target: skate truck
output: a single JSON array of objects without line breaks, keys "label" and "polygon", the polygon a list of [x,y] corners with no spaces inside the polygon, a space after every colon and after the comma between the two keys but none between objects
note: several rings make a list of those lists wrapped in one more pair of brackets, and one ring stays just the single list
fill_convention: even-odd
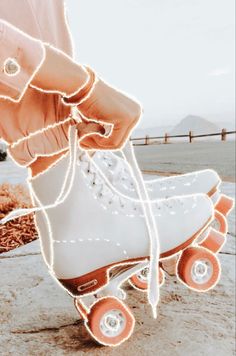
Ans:
[{"label": "skate truck", "polygon": [[[226,240],[227,226],[226,215],[232,207],[232,201],[227,197],[220,197],[215,201],[209,197],[207,189],[216,195],[219,183],[215,180],[201,191],[191,192],[184,190],[170,196],[152,199],[149,185],[144,182],[134,154],[132,145],[129,141],[121,150],[123,157],[121,163],[126,160],[132,179],[133,195],[125,194],[121,185],[125,182],[116,174],[112,174],[112,167],[108,167],[112,176],[121,181],[119,189],[103,168],[99,156],[108,153],[98,152],[92,157],[78,147],[76,126],[72,126],[69,131],[70,149],[54,166],[29,181],[32,197],[35,207],[31,209],[21,209],[13,212],[0,221],[4,223],[14,218],[34,212],[42,247],[43,256],[53,278],[74,300],[74,304],[88,331],[95,340],[102,345],[117,346],[129,338],[134,331],[135,319],[125,302],[126,294],[122,288],[124,282],[129,281],[139,290],[147,291],[148,299],[155,318],[159,295],[159,288],[164,282],[164,276],[169,260],[172,265],[174,256],[174,270],[179,281],[195,291],[205,292],[214,287],[220,278],[220,264],[217,255]],[[189,180],[187,175],[179,185]],[[211,180],[211,175],[208,171],[207,181]],[[152,186],[159,186],[157,182]]]}]

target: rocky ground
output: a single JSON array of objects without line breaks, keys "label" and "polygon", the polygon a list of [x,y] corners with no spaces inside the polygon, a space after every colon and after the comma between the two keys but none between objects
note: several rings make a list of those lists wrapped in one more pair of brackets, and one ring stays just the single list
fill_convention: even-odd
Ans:
[{"label": "rocky ground", "polygon": [[[229,218],[229,232],[227,242],[219,256],[222,266],[222,275],[219,284],[212,290],[206,294],[197,293],[184,287],[175,277],[166,276],[166,281],[161,290],[161,298],[158,310],[158,318],[154,320],[145,294],[134,290],[126,283],[125,289],[128,294],[127,302],[136,318],[136,325],[133,336],[125,343],[117,348],[108,348],[99,346],[90,338],[76,312],[71,299],[56,283],[50,276],[40,253],[39,241],[35,241],[27,245],[7,253],[0,255],[0,268],[1,272],[0,285],[0,355],[39,356],[83,355],[85,354],[97,356],[110,355],[120,355],[135,356],[139,354],[146,356],[156,355],[207,356],[215,355],[220,356],[235,356],[235,220],[233,211]],[[223,185],[223,192],[234,196],[235,184],[228,183]]]}]

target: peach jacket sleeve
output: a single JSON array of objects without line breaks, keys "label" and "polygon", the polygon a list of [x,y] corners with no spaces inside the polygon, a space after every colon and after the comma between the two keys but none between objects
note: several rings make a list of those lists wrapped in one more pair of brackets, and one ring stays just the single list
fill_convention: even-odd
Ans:
[{"label": "peach jacket sleeve", "polygon": [[29,84],[40,67],[45,57],[45,50],[43,42],[28,35],[4,20],[0,20],[0,97],[16,102],[20,101]]}]

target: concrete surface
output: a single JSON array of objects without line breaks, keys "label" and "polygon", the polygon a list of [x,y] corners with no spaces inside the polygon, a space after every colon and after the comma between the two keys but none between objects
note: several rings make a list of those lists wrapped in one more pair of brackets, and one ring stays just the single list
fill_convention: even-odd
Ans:
[{"label": "concrete surface", "polygon": [[135,147],[135,150],[139,164],[141,169],[148,171],[171,173],[185,173],[208,168],[215,169],[222,178],[235,182],[235,153],[236,149],[235,142],[231,141],[221,142],[197,142],[191,143],[176,143],[153,145]]},{"label": "concrete surface", "polygon": [[[198,293],[188,289],[173,277],[166,276],[166,281],[161,290],[161,298],[158,310],[158,318],[154,321],[145,294],[132,289],[127,283],[124,287],[128,294],[127,303],[135,315],[136,323],[134,333],[130,339],[118,348],[108,348],[97,345],[88,334],[73,305],[73,301],[67,293],[61,289],[49,274],[40,253],[39,240],[0,256],[0,269],[1,273],[0,284],[0,355],[31,356],[93,355],[98,356],[109,355],[116,356],[120,355],[135,356],[139,354],[143,356],[161,355],[182,356],[231,356],[235,355],[235,216],[233,211],[229,218],[229,229],[228,240],[219,256],[222,266],[222,274],[220,282],[214,289],[207,293]],[[223,184],[223,190],[233,196],[235,184]]]}]

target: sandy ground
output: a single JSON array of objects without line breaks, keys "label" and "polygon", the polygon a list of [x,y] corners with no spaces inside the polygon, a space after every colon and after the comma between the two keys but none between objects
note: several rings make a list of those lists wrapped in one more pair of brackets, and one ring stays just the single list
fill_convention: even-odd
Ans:
[{"label": "sandy ground", "polygon": [[[1,272],[0,287],[0,355],[34,356],[89,355],[99,356],[108,355],[116,356],[120,355],[135,356],[139,354],[146,356],[160,355],[175,356],[212,356],[235,356],[235,217],[233,211],[229,218],[229,232],[227,242],[219,256],[222,266],[222,274],[220,282],[213,290],[204,294],[195,292],[186,288],[174,277],[166,276],[165,284],[162,288],[157,320],[153,319],[145,294],[132,289],[127,283],[124,288],[128,295],[127,303],[136,317],[136,324],[134,333],[128,341],[116,349],[99,346],[90,338],[76,312],[71,299],[55,282],[48,273],[40,253],[39,240],[10,252],[0,255],[0,268]],[[235,195],[235,184],[229,183],[223,183],[222,190],[231,196]]]}]

